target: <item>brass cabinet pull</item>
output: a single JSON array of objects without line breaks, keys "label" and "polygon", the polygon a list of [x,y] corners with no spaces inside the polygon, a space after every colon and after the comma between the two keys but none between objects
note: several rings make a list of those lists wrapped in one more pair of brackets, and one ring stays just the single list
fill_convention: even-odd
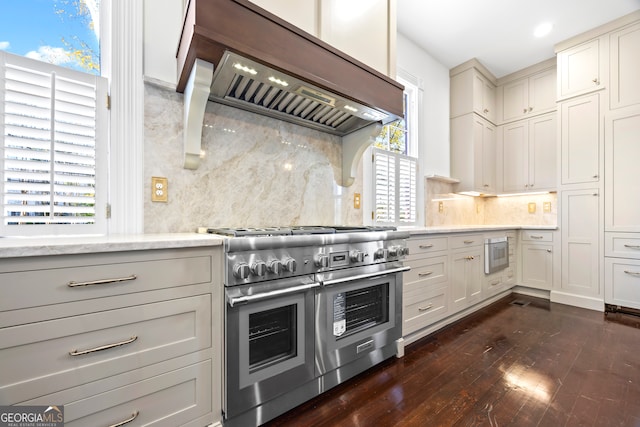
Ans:
[{"label": "brass cabinet pull", "polygon": [[418,310],[422,312],[430,310],[433,306],[432,302],[431,304],[430,302],[428,305],[423,307],[419,307]]},{"label": "brass cabinet pull", "polygon": [[74,350],[69,352],[69,355],[74,356],[78,356],[87,354],[100,351],[105,350],[124,345],[129,344],[137,340],[138,336],[134,336],[126,340],[115,343],[105,345],[85,350]]},{"label": "brass cabinet pull", "polygon": [[137,276],[134,274],[129,276],[120,278],[104,279],[92,281],[78,282],[72,281],[67,284],[68,287],[81,287],[85,286],[98,285],[116,283],[128,281],[132,281],[137,279]]},{"label": "brass cabinet pull", "polygon": [[468,256],[464,258],[467,260],[473,260],[476,258],[473,256]]},{"label": "brass cabinet pull", "polygon": [[435,245],[431,244],[428,244],[424,245],[419,245],[419,248],[422,249],[428,249],[433,247]]},{"label": "brass cabinet pull", "polygon": [[636,272],[627,270],[624,270],[624,273],[632,275],[640,275],[640,272]]},{"label": "brass cabinet pull", "polygon": [[418,276],[421,277],[425,277],[430,275],[433,274],[433,271],[428,271],[426,272],[418,273]]},{"label": "brass cabinet pull", "polygon": [[137,411],[134,413],[128,418],[122,421],[115,424],[110,425],[109,427],[118,427],[126,424],[131,422],[136,419],[139,414],[139,411]]},{"label": "brass cabinet pull", "polygon": [[625,244],[624,247],[634,249],[640,249],[640,245],[635,245]]}]

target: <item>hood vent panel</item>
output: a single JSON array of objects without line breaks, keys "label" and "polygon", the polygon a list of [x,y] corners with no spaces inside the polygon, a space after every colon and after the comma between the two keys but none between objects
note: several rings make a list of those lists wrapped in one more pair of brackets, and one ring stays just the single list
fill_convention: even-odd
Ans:
[{"label": "hood vent panel", "polygon": [[396,117],[361,104],[335,94],[331,94],[315,86],[228,51],[223,55],[219,68],[214,73],[210,96],[211,100],[317,129],[325,132],[343,136],[377,121],[386,122]]}]

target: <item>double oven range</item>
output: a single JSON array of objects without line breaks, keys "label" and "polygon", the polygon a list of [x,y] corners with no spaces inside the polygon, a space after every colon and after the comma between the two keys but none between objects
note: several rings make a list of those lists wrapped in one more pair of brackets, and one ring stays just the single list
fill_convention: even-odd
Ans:
[{"label": "double oven range", "polygon": [[378,363],[396,354],[396,341],[401,338],[402,308],[402,272],[409,270],[401,261],[408,252],[406,241],[409,233],[382,227],[288,227],[255,229],[206,228],[199,230],[226,236],[224,243],[225,261],[224,281],[226,298],[225,311],[225,390],[224,414],[225,425],[260,425]]}]

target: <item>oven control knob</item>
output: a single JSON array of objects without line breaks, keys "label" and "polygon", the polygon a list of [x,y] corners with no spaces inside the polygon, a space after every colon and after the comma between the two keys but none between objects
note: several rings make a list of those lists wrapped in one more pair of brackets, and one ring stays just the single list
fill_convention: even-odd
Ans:
[{"label": "oven control knob", "polygon": [[406,255],[405,256],[410,254],[409,247],[405,247],[403,248],[402,249],[402,255]]},{"label": "oven control knob", "polygon": [[388,254],[388,249],[384,248],[380,248],[376,250],[374,254],[374,260],[383,259],[387,258]]},{"label": "oven control knob", "polygon": [[354,250],[350,252],[350,258],[352,262],[363,262],[364,260],[364,253],[358,250]]},{"label": "oven control knob", "polygon": [[396,257],[402,254],[401,253],[402,248],[397,246],[393,246],[389,248],[388,253],[389,257]]},{"label": "oven control knob", "polygon": [[263,261],[255,261],[251,266],[251,272],[256,276],[264,276],[266,272],[266,263]]},{"label": "oven control knob", "polygon": [[284,265],[284,269],[292,273],[296,271],[296,265],[297,267],[296,260],[293,258],[289,258],[291,257],[284,259],[283,263]]},{"label": "oven control knob", "polygon": [[328,267],[329,263],[329,256],[321,253],[315,256],[315,264],[317,267],[324,268]]},{"label": "oven control knob", "polygon": [[272,273],[278,275],[282,272],[283,267],[283,263],[281,261],[277,260],[271,260],[267,265],[268,270]]},{"label": "oven control knob", "polygon": [[250,273],[250,269],[248,264],[243,262],[244,263],[239,263],[234,265],[233,269],[233,273],[236,278],[240,279],[244,279],[248,278]]}]

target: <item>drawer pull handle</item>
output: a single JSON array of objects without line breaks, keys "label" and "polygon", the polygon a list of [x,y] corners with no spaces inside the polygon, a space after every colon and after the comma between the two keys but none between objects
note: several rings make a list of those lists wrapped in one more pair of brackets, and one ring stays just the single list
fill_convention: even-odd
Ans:
[{"label": "drawer pull handle", "polygon": [[433,247],[435,245],[431,244],[428,244],[424,245],[419,245],[419,248],[422,249],[428,249]]},{"label": "drawer pull handle", "polygon": [[67,284],[70,287],[80,287],[85,286],[98,285],[122,282],[136,280],[137,276],[135,274],[126,277],[109,279],[96,280],[94,281],[76,282],[72,281]]},{"label": "drawer pull handle", "polygon": [[74,350],[69,352],[69,355],[74,356],[78,356],[87,354],[100,351],[105,350],[124,345],[129,344],[137,340],[138,336],[134,336],[124,341],[105,345],[85,350]]},{"label": "drawer pull handle", "polygon": [[419,311],[422,312],[430,310],[433,306],[432,302],[431,304],[430,302],[427,306],[421,307],[418,308]]},{"label": "drawer pull handle", "polygon": [[627,270],[624,270],[624,273],[632,275],[640,275],[640,272],[631,271]]},{"label": "drawer pull handle", "polygon": [[635,245],[625,244],[624,247],[634,249],[640,249],[640,245]]},{"label": "drawer pull handle", "polygon": [[136,419],[139,414],[139,411],[137,411],[134,413],[128,418],[122,421],[115,424],[110,425],[109,427],[119,427],[121,426],[129,423]]},{"label": "drawer pull handle", "polygon": [[474,240],[464,240],[464,242],[463,240],[464,244],[470,244],[474,243]]},{"label": "drawer pull handle", "polygon": [[536,235],[531,235],[530,237],[533,239],[542,239],[543,237],[544,236]]},{"label": "drawer pull handle", "polygon": [[476,258],[473,256],[468,256],[464,258],[467,260],[473,260]]},{"label": "drawer pull handle", "polygon": [[433,271],[426,271],[428,272],[424,272],[418,273],[419,278],[420,277],[425,277],[430,275],[433,274]]},{"label": "drawer pull handle", "polygon": [[493,282],[492,281],[491,286],[495,286],[501,283],[500,280],[497,280]]}]

